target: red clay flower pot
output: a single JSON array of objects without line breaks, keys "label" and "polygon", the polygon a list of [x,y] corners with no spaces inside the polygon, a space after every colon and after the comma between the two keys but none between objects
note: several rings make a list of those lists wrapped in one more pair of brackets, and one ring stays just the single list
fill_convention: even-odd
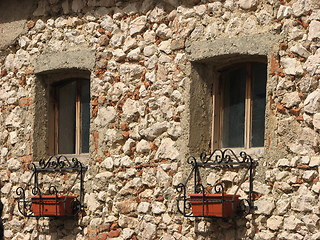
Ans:
[{"label": "red clay flower pot", "polygon": [[74,196],[68,196],[60,195],[62,196],[52,195],[43,195],[41,196],[35,196],[31,198],[32,204],[32,205],[31,209],[34,214],[34,216],[72,216],[73,214],[73,207],[76,197]]},{"label": "red clay flower pot", "polygon": [[197,216],[228,217],[232,217],[236,215],[237,208],[239,203],[239,195],[227,194],[221,195],[223,194],[189,194],[192,208],[193,216]]}]

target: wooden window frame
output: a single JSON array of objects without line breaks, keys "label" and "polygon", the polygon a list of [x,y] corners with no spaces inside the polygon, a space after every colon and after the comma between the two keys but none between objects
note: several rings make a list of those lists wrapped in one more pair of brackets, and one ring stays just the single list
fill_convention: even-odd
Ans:
[{"label": "wooden window frame", "polygon": [[[224,108],[223,99],[223,93],[222,74],[223,72],[238,68],[245,65],[246,71],[246,75],[245,104],[245,109],[244,132],[244,147],[236,147],[239,148],[243,148],[247,149],[254,148],[251,146],[252,128],[252,118],[253,114],[252,109],[252,87],[253,83],[252,68],[253,63],[260,63],[267,64],[264,62],[247,62],[243,63],[234,64],[217,72],[215,81],[213,81],[212,89],[212,116],[211,149],[222,148],[223,122],[223,112]],[[259,147],[253,147],[256,148],[262,148],[263,146]]]},{"label": "wooden window frame", "polygon": [[[88,79],[80,78],[72,78],[70,79],[63,80],[55,83],[50,86],[50,91],[49,96],[50,94],[49,107],[49,154],[52,155],[62,154],[65,155],[87,155],[90,153],[81,153],[82,145],[81,138],[82,134],[81,121],[81,81],[84,80],[89,81]],[[75,109],[76,107],[75,124],[75,147],[74,154],[69,154],[59,153],[59,141],[58,143],[59,135],[59,104],[58,87],[66,83],[73,82],[74,80],[76,83],[76,103]]]}]

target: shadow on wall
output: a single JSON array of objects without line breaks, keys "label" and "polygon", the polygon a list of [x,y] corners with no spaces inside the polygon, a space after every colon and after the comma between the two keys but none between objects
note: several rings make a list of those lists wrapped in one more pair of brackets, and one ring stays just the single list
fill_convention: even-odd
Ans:
[{"label": "shadow on wall", "polygon": [[0,3],[0,24],[3,23],[7,23],[15,21],[27,19],[31,17],[34,10],[36,6],[35,0],[22,0],[24,1],[18,0],[1,0]]},{"label": "shadow on wall", "polygon": [[217,240],[215,239],[224,240],[234,240],[247,239],[250,234],[249,230],[247,226],[249,222],[244,216],[243,218],[231,219],[208,219],[210,218],[202,219],[196,219],[194,227],[195,227],[195,234],[197,240]]},{"label": "shadow on wall", "polygon": [[0,240],[3,240],[4,238],[4,227],[2,221],[3,204],[0,199]]},{"label": "shadow on wall", "polygon": [[76,236],[79,230],[78,218],[76,217],[65,217],[61,219],[55,218],[57,219],[50,219],[49,226],[47,235],[51,237],[51,239],[61,239],[66,237],[67,234],[67,239],[74,240],[76,239]]}]

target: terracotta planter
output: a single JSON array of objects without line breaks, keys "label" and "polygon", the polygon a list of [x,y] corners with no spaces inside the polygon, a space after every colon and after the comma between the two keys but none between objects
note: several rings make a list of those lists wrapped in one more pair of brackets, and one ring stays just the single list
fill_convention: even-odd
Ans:
[{"label": "terracotta planter", "polygon": [[202,216],[225,217],[232,217],[236,215],[237,208],[239,203],[239,195],[227,194],[221,195],[223,194],[189,194],[190,198],[193,216]]},{"label": "terracotta planter", "polygon": [[31,209],[34,214],[34,216],[72,216],[73,214],[73,208],[75,201],[76,197],[74,196],[65,196],[47,195],[44,195],[40,196],[35,196],[31,198],[32,204],[32,205]]}]

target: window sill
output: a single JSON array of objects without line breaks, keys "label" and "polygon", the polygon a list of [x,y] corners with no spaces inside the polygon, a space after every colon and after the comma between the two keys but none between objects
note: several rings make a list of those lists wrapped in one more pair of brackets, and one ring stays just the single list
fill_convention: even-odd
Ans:
[{"label": "window sill", "polygon": [[246,148],[248,149],[242,148],[222,148],[222,150],[229,149],[230,149],[237,155],[241,154],[240,153],[240,152],[244,152],[249,155],[252,156],[259,158],[263,156],[264,152],[264,147],[257,147],[255,148]]},{"label": "window sill", "polygon": [[76,158],[82,163],[87,163],[87,162],[89,159],[89,153],[86,153],[82,154],[56,154],[60,156],[64,156],[67,157],[70,161],[72,158]]}]

